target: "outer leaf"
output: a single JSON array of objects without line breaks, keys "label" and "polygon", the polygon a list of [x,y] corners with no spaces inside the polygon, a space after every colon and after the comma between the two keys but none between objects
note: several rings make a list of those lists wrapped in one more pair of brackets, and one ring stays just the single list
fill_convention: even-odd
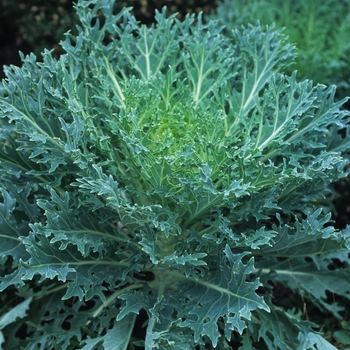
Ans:
[{"label": "outer leaf", "polygon": [[308,213],[307,217],[300,222],[297,217],[294,224],[283,224],[280,215],[276,214],[280,224],[279,226],[273,225],[273,229],[278,233],[272,247],[264,247],[260,250],[269,256],[291,257],[292,258],[309,256],[339,249],[343,246],[345,247],[346,241],[343,234],[339,234],[332,226],[324,227],[329,222],[331,215],[330,213],[324,216],[321,214],[322,210],[320,207],[319,209],[312,213]]},{"label": "outer leaf", "polygon": [[15,322],[18,318],[24,318],[29,307],[30,301],[31,303],[32,298],[30,297],[14,307],[9,311],[5,314],[0,317],[0,347],[2,348],[2,345],[4,341],[4,339],[3,335],[1,331],[4,328],[8,325]]},{"label": "outer leaf", "polygon": [[[285,350],[290,349],[296,349],[300,350],[305,349],[335,349],[332,345],[321,337],[319,334],[315,334],[313,329],[316,325],[308,321],[300,321],[298,315],[287,313],[281,309],[273,306],[270,314],[263,310],[257,310],[254,314],[254,318],[250,326],[243,335],[242,340],[242,346],[238,349],[242,350],[255,349],[254,344],[253,343],[263,339],[268,348]],[[310,337],[311,334],[316,336],[314,337]],[[318,347],[314,348],[316,344]]]},{"label": "outer leaf", "polygon": [[326,291],[337,294],[349,299],[350,283],[349,284],[350,274],[350,270],[349,266],[342,268],[337,268],[331,259],[339,259],[341,251],[338,252],[325,254],[322,257],[310,255],[307,259],[295,258],[287,259],[280,261],[267,258],[263,259],[257,264],[258,268],[262,268],[264,272],[272,271],[278,275],[273,276],[275,280],[287,285],[291,289],[296,291],[302,289],[306,295],[313,297],[315,303],[327,309],[340,318],[341,317],[338,312],[335,305],[329,304],[326,300],[327,298]]},{"label": "outer leaf", "polygon": [[112,329],[108,330],[106,334],[103,338],[103,345],[104,349],[109,350],[126,350],[128,347],[135,320],[135,315],[130,314],[123,318],[123,322],[115,322],[115,323]]},{"label": "outer leaf", "polygon": [[185,320],[182,325],[191,327],[194,332],[194,337],[195,341],[199,340],[200,335],[207,335],[211,340],[214,346],[216,345],[219,337],[217,322],[220,317],[226,317],[225,333],[226,337],[230,340],[230,331],[237,330],[240,334],[246,328],[246,324],[244,320],[250,320],[252,311],[256,309],[263,309],[269,312],[269,308],[265,303],[262,298],[256,294],[256,290],[260,285],[259,281],[251,282],[246,281],[247,275],[253,271],[253,262],[252,258],[245,266],[241,260],[245,254],[235,256],[227,246],[224,251],[228,262],[223,266],[222,272],[218,272],[210,279],[206,281],[200,280],[188,290],[189,295],[201,295],[194,306],[184,313],[184,310],[178,310],[180,318],[184,316]]}]

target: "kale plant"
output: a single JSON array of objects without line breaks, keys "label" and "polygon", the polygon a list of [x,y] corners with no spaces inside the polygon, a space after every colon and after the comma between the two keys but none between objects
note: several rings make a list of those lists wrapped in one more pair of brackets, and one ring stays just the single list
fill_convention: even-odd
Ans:
[{"label": "kale plant", "polygon": [[231,349],[335,349],[322,335],[322,329],[304,317],[302,306],[278,302],[277,291],[282,287],[299,300],[342,319],[342,305],[328,301],[329,292],[349,300],[350,280],[349,265],[350,229],[337,230],[332,226],[331,213],[322,209],[324,199],[330,195],[329,184],[347,175],[349,140],[348,112],[339,109],[345,101],[334,102],[335,88],[297,80],[296,72],[287,77],[282,70],[294,60],[293,47],[285,43],[285,37],[272,27],[247,27],[226,36],[217,22],[203,23],[201,16],[189,16],[181,23],[174,14],[167,18],[165,9],[155,14],[156,24],[149,28],[138,24],[127,8],[114,15],[112,0],[80,0],[76,6],[81,23],[76,37],[69,33],[61,44],[65,53],[57,61],[48,50],[43,53],[43,62],[37,62],[34,55],[22,57],[23,67],[7,66],[0,88],[1,143],[0,158],[0,262],[0,342],[4,349]]}]

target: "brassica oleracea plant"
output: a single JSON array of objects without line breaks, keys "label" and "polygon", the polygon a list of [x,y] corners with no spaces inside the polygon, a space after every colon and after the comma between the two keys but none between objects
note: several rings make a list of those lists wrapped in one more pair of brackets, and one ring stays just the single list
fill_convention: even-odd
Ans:
[{"label": "brassica oleracea plant", "polygon": [[[34,54],[23,58],[23,67],[7,66],[0,88],[1,145],[0,154],[0,344],[5,349],[213,349],[336,349],[322,335],[322,327],[307,318],[307,306],[334,313],[336,319],[342,319],[342,305],[329,301],[327,292],[349,300],[350,278],[348,250],[350,246],[350,229],[335,230],[324,202],[331,194],[329,184],[347,175],[349,140],[349,112],[339,109],[345,101],[334,102],[335,88],[298,80],[296,72],[287,77],[282,70],[293,61],[293,47],[285,43],[284,35],[272,27],[251,26],[234,31],[232,36],[224,36],[222,27],[215,21],[204,23],[201,17],[189,16],[182,23],[164,11],[156,13],[156,26],[141,26],[126,10],[114,15],[112,0],[80,0],[76,6],[81,23],[76,37],[68,33],[61,45],[65,52],[57,61],[48,50],[43,53],[43,62],[37,62]],[[281,287],[306,307],[279,302],[277,295]]]}]

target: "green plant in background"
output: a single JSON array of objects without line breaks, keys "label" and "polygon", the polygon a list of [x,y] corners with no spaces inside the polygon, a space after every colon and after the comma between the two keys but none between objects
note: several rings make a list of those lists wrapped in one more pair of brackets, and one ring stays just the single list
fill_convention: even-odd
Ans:
[{"label": "green plant in background", "polygon": [[264,0],[225,0],[220,2],[216,12],[209,17],[219,19],[229,28],[237,28],[242,24],[247,25],[248,23],[255,24],[259,21],[263,26],[275,23],[276,28],[286,27],[284,33],[289,37],[288,42],[296,44],[297,52],[296,63],[290,67],[289,74],[294,69],[298,71],[298,79],[312,79],[314,83],[333,84],[337,85],[337,99],[350,95],[350,0],[341,1],[331,0],[321,1],[313,0],[309,1],[289,0],[285,1],[277,0],[268,1]]},{"label": "green plant in background", "polygon": [[56,60],[48,50],[43,53],[43,62],[36,62],[34,54],[23,58],[23,67],[6,67],[6,78],[0,85],[1,146],[0,153],[0,292],[0,343],[6,349],[208,349],[216,347],[222,349],[335,349],[322,336],[322,328],[305,319],[299,304],[283,306],[274,299],[280,286],[322,312],[332,312],[335,319],[342,320],[343,305],[327,300],[327,292],[349,300],[350,278],[349,257],[350,231],[333,229],[330,214],[323,214],[319,202],[327,193],[329,184],[347,175],[349,141],[348,112],[339,110],[345,101],[334,102],[335,87],[313,86],[308,80],[297,82],[295,74],[284,76],[283,71],[293,60],[293,47],[286,43],[284,35],[272,28],[248,27],[227,36],[215,20],[204,25],[201,17],[188,16],[182,23],[173,15],[166,19],[165,11],[156,14],[156,25],[150,28],[139,25],[126,9],[113,16],[113,0],[78,1],[77,14],[81,21],[77,37],[69,33],[61,44],[66,53]]}]

